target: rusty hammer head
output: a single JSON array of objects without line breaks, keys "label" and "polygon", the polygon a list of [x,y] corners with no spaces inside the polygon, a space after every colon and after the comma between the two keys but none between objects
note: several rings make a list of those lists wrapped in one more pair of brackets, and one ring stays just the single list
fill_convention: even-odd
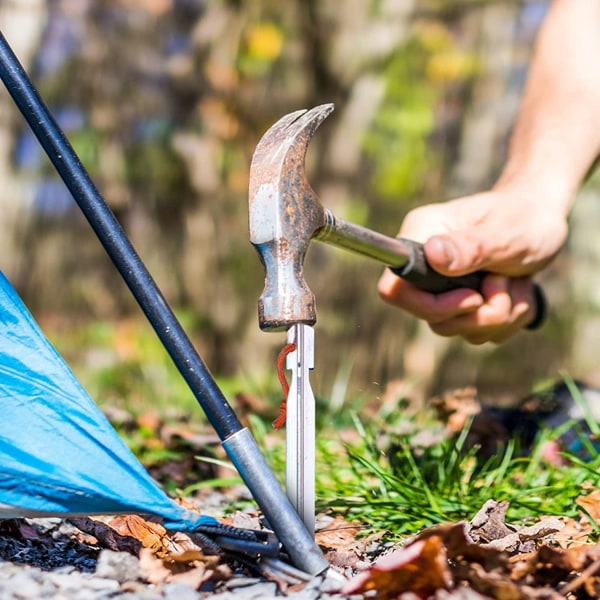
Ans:
[{"label": "rusty hammer head", "polygon": [[273,331],[284,330],[295,324],[301,323],[312,325],[316,322],[315,297],[304,280],[303,263],[310,241],[317,230],[325,225],[325,210],[308,182],[305,172],[305,157],[309,141],[320,124],[333,110],[333,104],[325,104],[309,110],[300,110],[284,116],[265,133],[254,152],[249,176],[249,222],[250,240],[255,247],[265,268],[265,288],[259,300],[259,324],[261,329]]}]

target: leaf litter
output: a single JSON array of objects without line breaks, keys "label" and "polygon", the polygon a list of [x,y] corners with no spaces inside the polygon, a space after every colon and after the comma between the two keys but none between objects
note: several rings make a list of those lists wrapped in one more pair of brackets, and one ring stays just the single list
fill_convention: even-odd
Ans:
[{"label": "leaf litter", "polygon": [[[327,510],[319,516],[316,538],[334,572],[338,573],[343,584],[324,586],[318,596],[412,600],[453,598],[462,599],[496,598],[501,600],[577,598],[600,598],[600,545],[597,541],[600,528],[600,490],[589,488],[576,499],[577,515],[545,515],[517,523],[506,521],[510,501],[489,498],[470,520],[445,523],[426,528],[409,538],[401,541],[385,532]],[[93,570],[99,555],[105,551],[125,553],[137,557],[139,564],[138,580],[148,584],[183,583],[202,593],[214,594],[242,575],[250,581],[274,580],[281,595],[289,595],[307,585],[303,582],[293,585],[273,572],[252,570],[254,566],[226,553],[216,555],[203,547],[193,536],[166,530],[158,523],[131,514],[111,518],[35,519],[13,519],[0,521],[0,559],[35,564],[49,570],[65,564],[77,564],[81,570]],[[208,454],[215,455],[217,444],[210,436],[193,432],[183,424],[169,425],[151,418],[143,419],[147,439],[159,439],[161,444],[151,441],[150,446],[168,449],[170,442],[178,446],[174,459],[165,451],[164,460],[151,464],[157,472],[176,473],[178,480],[187,482],[199,475],[186,464],[185,473],[168,466],[191,448],[197,453],[213,444]],[[466,424],[479,415],[475,391],[467,388],[437,399],[433,403],[446,428],[445,436],[460,435]],[[478,438],[488,438],[479,447],[493,452],[504,440],[505,430],[484,414],[470,432],[476,445]],[[238,527],[260,529],[264,527],[259,514],[250,510],[232,510],[219,521]],[[215,490],[199,490],[201,497],[185,507],[200,506]],[[35,559],[28,551],[44,549],[46,559]],[[206,473],[207,465],[203,465],[202,477],[221,477],[221,473]],[[53,558],[51,549],[65,551],[62,559]],[[220,503],[227,502],[232,497],[222,497]]]}]

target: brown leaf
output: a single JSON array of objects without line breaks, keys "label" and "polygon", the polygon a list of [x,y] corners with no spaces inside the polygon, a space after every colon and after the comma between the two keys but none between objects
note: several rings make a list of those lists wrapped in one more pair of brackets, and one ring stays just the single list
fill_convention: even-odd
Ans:
[{"label": "brown leaf", "polygon": [[[188,563],[196,561],[204,561],[208,559],[202,552],[200,549],[189,549],[182,552],[178,554],[169,555],[168,560],[174,563]],[[212,559],[218,561],[218,557],[211,557]]]},{"label": "brown leaf", "polygon": [[556,517],[544,517],[532,525],[519,528],[518,535],[521,541],[540,540],[561,531],[564,527],[563,523]]},{"label": "brown leaf", "polygon": [[565,550],[545,545],[539,548],[536,558],[539,567],[542,565],[551,567],[554,570],[560,570],[566,573],[575,570],[580,570],[585,564],[589,560],[588,547],[573,548]]},{"label": "brown leaf", "polygon": [[261,528],[260,516],[258,512],[248,513],[249,512],[236,511],[234,514],[225,516],[221,521],[223,524],[242,529],[260,530]]},{"label": "brown leaf", "polygon": [[219,558],[215,557],[207,557],[196,551],[188,550],[178,555],[174,555],[161,559],[156,556],[150,548],[143,548],[140,552],[140,568],[144,579],[150,583],[157,584],[165,582],[172,582],[185,583],[196,589],[203,583],[212,577],[218,565]]},{"label": "brown leaf", "polygon": [[600,525],[600,490],[596,490],[591,493],[585,496],[581,496],[576,499],[576,503],[585,510],[588,516],[594,520],[596,524]]},{"label": "brown leaf", "polygon": [[[600,546],[585,546],[564,550],[545,544],[533,552],[512,557],[489,544],[477,544],[470,539],[467,532],[469,526],[465,523],[437,525],[423,531],[413,539],[413,543],[435,538],[442,541],[448,561],[448,567],[457,590],[465,588],[486,596],[506,600],[548,600],[564,598],[556,589],[576,574],[588,569],[594,569],[595,562],[600,556]],[[528,541],[542,539],[552,534],[559,525],[557,519],[548,517],[529,527],[523,527],[505,537],[518,536],[522,532],[522,537]],[[597,585],[596,576],[590,573],[586,579],[580,578],[577,582],[577,586],[592,589]],[[422,590],[414,593],[422,595]]]},{"label": "brown leaf", "polygon": [[137,556],[142,546],[140,541],[126,534],[122,535],[110,526],[103,522],[86,517],[74,518],[69,519],[70,523],[86,534],[94,536],[101,547],[116,551],[123,551]]},{"label": "brown leaf", "polygon": [[207,558],[202,553],[202,549],[191,539],[189,535],[183,532],[175,532],[169,536],[171,544],[170,547],[172,551],[167,557],[173,560],[181,560],[181,556],[186,555],[192,556],[194,553],[197,556],[186,560],[197,560],[201,558],[203,559]]},{"label": "brown leaf", "polygon": [[169,581],[173,583],[184,583],[197,590],[202,584],[212,578],[214,572],[210,569],[208,569],[204,563],[195,563],[194,567],[187,570],[173,575]]},{"label": "brown leaf", "polygon": [[32,541],[45,543],[52,543],[52,537],[41,535],[35,527],[24,519],[17,518],[15,519],[8,519],[0,520],[0,535],[6,535],[13,538],[25,541]]},{"label": "brown leaf", "polygon": [[475,447],[477,451],[477,456],[482,458],[494,456],[498,451],[499,447],[509,439],[509,433],[499,419],[482,405],[478,397],[476,387],[467,387],[448,392],[431,400],[431,405],[436,412],[438,417],[445,425],[445,435],[450,438],[456,437],[468,427],[467,439],[464,447],[469,448]]},{"label": "brown leaf", "polygon": [[594,577],[590,577],[585,580],[584,584],[584,588],[589,598],[600,598],[600,577],[596,576]]},{"label": "brown leaf", "polygon": [[558,532],[564,527],[563,523],[558,519],[554,517],[547,517],[530,526],[519,527],[516,532],[507,535],[501,538],[495,539],[490,542],[483,544],[485,547],[492,548],[511,553],[516,552],[533,551],[536,547],[535,542],[540,542],[545,538]]},{"label": "brown leaf", "polygon": [[139,556],[140,562],[140,568],[143,578],[150,583],[157,584],[167,581],[172,576],[172,572],[164,564],[162,560],[155,556],[151,549],[147,548],[143,548],[140,552]]},{"label": "brown leaf", "polygon": [[512,582],[506,574],[485,569],[480,563],[472,563],[459,565],[461,580],[469,582],[476,591],[492,598],[503,600],[524,600],[528,597],[522,593],[522,586]]},{"label": "brown leaf", "polygon": [[431,400],[431,405],[435,410],[439,419],[446,423],[447,433],[452,434],[460,433],[467,425],[470,419],[481,412],[481,405],[478,399],[476,387],[467,387],[448,392]]},{"label": "brown leaf", "polygon": [[336,516],[327,526],[318,531],[315,536],[317,544],[323,548],[332,549],[339,549],[343,547],[354,546],[355,540],[361,529],[360,525],[350,523],[340,516]]},{"label": "brown leaf", "polygon": [[422,410],[422,399],[419,394],[416,394],[416,389],[414,381],[410,381],[406,379],[394,379],[387,382],[382,394],[373,403],[372,412],[384,415],[402,410],[404,415],[409,415],[417,413]]},{"label": "brown leaf", "polygon": [[109,526],[122,536],[129,536],[139,541],[144,548],[149,548],[157,557],[163,557],[173,552],[172,542],[168,537],[165,529],[162,525],[145,520],[136,515],[120,515],[111,520]]},{"label": "brown leaf", "polygon": [[444,524],[432,527],[424,530],[414,538],[415,541],[426,539],[432,536],[440,537],[444,542],[448,558],[453,561],[469,561],[481,563],[488,570],[497,569],[506,570],[508,565],[508,556],[504,553],[496,549],[486,547],[476,543],[470,538],[467,532],[469,525],[463,521],[455,524]]},{"label": "brown leaf", "polygon": [[170,561],[187,563],[200,560],[206,563],[214,563],[214,557],[208,557],[203,554],[202,550],[186,533],[180,532],[168,533],[164,527],[160,524],[145,520],[136,515],[122,515],[110,520],[110,527],[117,531],[120,535],[129,536],[137,541],[142,546],[152,551],[157,557]]},{"label": "brown leaf", "polygon": [[202,449],[212,445],[218,444],[219,440],[218,436],[211,432],[202,432],[196,431],[183,424],[164,424],[161,428],[159,434],[162,441],[166,447],[171,448],[177,445],[179,441],[184,441],[187,445],[197,449]]},{"label": "brown leaf", "polygon": [[356,593],[365,593],[371,590],[377,590],[377,599],[392,599],[405,592],[412,592],[423,599],[441,589],[450,589],[453,583],[447,560],[446,552],[441,538],[436,535],[413,543],[380,559],[367,571],[355,577],[344,586],[343,593],[349,594]]},{"label": "brown leaf", "polygon": [[[600,546],[586,546],[579,548],[571,548],[567,550],[563,550],[543,545],[536,558],[536,569],[533,574],[537,586],[550,586],[555,588],[561,585],[561,593],[566,596],[569,591],[573,591],[585,584],[594,577],[600,567]],[[563,585],[565,581],[570,583]]]},{"label": "brown leaf", "polygon": [[471,521],[468,534],[475,542],[486,543],[503,538],[515,532],[515,528],[507,526],[505,522],[505,516],[509,505],[508,501],[500,502],[490,499],[483,506],[473,518]]},{"label": "brown leaf", "polygon": [[325,557],[332,566],[349,567],[355,568],[363,560],[366,547],[385,535],[383,531],[370,536],[358,537],[362,530],[362,526],[346,521],[342,516],[337,516],[315,534],[316,543],[325,551]]},{"label": "brown leaf", "polygon": [[577,547],[584,545],[594,544],[590,540],[590,536],[593,532],[593,528],[587,519],[578,521],[568,517],[561,517],[560,519],[564,525],[563,529],[554,536],[554,540],[561,548],[565,549],[572,546]]}]

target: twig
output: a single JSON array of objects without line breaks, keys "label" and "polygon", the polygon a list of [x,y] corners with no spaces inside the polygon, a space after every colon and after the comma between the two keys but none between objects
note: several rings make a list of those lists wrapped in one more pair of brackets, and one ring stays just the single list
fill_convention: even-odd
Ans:
[{"label": "twig", "polygon": [[565,596],[574,591],[582,585],[593,575],[600,569],[600,559],[598,559],[593,562],[578,576],[559,590],[560,593]]}]

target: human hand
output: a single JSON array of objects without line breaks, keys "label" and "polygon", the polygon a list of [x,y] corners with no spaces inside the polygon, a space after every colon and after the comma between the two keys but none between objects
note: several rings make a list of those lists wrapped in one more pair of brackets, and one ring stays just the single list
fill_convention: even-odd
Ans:
[{"label": "human hand", "polygon": [[442,336],[461,336],[471,343],[480,344],[490,341],[500,343],[530,323],[535,316],[535,302],[531,275],[545,267],[554,257],[566,240],[567,226],[565,215],[539,200],[514,191],[496,189],[491,191],[439,204],[432,204],[417,208],[407,215],[400,230],[400,236],[423,242],[426,256],[431,266],[442,274],[456,276],[479,270],[489,271],[490,275],[485,278],[480,293],[467,289],[460,289],[436,295],[422,291],[387,270],[380,279],[379,292],[383,300],[401,308],[428,322],[432,330]]}]

